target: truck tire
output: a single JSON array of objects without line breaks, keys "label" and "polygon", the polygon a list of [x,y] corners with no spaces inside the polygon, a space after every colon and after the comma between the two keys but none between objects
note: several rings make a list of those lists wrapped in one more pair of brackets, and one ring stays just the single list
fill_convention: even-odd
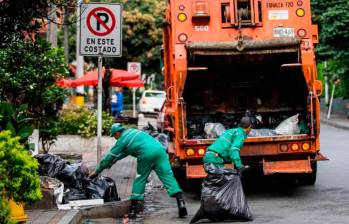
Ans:
[{"label": "truck tire", "polygon": [[298,183],[301,185],[314,185],[316,181],[317,173],[317,161],[315,161],[311,163],[311,167],[313,171],[313,172],[308,174],[304,174],[300,175],[298,179]]}]

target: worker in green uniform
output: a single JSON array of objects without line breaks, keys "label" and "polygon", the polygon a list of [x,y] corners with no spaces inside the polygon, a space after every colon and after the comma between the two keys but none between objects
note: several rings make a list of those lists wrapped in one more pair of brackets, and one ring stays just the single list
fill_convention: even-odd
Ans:
[{"label": "worker in green uniform", "polygon": [[247,136],[251,129],[251,122],[249,117],[243,117],[240,121],[239,128],[229,129],[224,132],[208,147],[204,157],[203,156],[203,161],[204,165],[208,165],[212,164],[215,168],[223,168],[225,163],[233,163],[239,174],[241,175],[244,170],[248,168],[248,166],[243,166],[240,156],[240,150],[242,147]]},{"label": "worker in green uniform", "polygon": [[170,196],[176,198],[179,212],[179,217],[186,217],[187,212],[182,194],[182,190],[180,189],[172,171],[166,150],[160,142],[145,132],[133,128],[125,129],[121,124],[117,123],[112,125],[111,130],[111,134],[117,141],[115,145],[110,150],[99,163],[95,171],[90,174],[90,178],[94,178],[106,168],[110,168],[113,164],[129,155],[133,156],[137,158],[137,174],[133,185],[131,197],[131,204],[129,212],[129,218],[135,218],[139,211],[139,202],[144,201],[145,185],[152,170],[154,170],[163,184]]}]

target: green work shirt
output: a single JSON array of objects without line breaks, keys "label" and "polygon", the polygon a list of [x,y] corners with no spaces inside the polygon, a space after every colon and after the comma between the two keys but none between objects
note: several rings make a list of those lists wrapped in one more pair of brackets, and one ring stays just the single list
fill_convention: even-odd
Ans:
[{"label": "green work shirt", "polygon": [[166,149],[162,146],[160,142],[155,139],[148,134],[142,131],[132,128],[123,131],[120,137],[115,144],[104,157],[98,165],[96,169],[98,173],[102,172],[104,169],[109,168],[116,162],[124,158],[129,155],[133,156],[137,158],[142,158],[140,157],[145,156],[149,153],[154,153],[154,151],[161,149],[165,151]]},{"label": "green work shirt", "polygon": [[240,149],[241,149],[247,136],[246,132],[241,128],[235,128],[233,129],[229,129],[222,133],[222,134],[213,144],[209,146],[207,151],[209,151],[214,152],[218,154],[220,158],[222,158],[225,163],[234,163],[234,165],[239,169],[242,165],[239,153],[240,153]]}]

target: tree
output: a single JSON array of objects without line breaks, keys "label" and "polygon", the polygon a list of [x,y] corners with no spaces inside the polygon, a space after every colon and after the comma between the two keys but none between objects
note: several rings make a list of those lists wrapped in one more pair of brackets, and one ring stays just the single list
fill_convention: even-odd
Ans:
[{"label": "tree", "polygon": [[349,98],[349,41],[348,43],[349,35],[349,4],[347,0],[335,0],[331,1],[323,0],[312,0],[313,18],[319,25],[320,29],[320,43],[317,49],[318,55],[320,60],[327,60],[328,62],[330,74],[338,75],[341,79],[344,87],[344,97]]},{"label": "tree", "polygon": [[[0,3],[0,47],[5,47],[9,43],[14,40],[18,39],[22,39],[29,36],[35,36],[38,30],[48,22],[49,18],[49,14],[55,13],[58,18],[62,16],[61,13],[64,9],[73,10],[75,7],[75,1],[67,0],[22,0],[2,0]],[[57,10],[53,11],[49,11],[49,6],[54,6]]]},{"label": "tree", "polygon": [[58,111],[66,96],[66,91],[55,84],[56,80],[64,77],[68,72],[64,60],[64,53],[62,49],[51,48],[49,44],[45,41],[39,39],[35,41],[27,40],[17,40],[8,44],[6,48],[0,49],[0,74],[0,102],[6,102],[11,104],[15,107],[25,104],[27,105],[28,115],[32,120],[32,126],[40,129],[40,137],[43,143],[43,149],[47,150],[58,133],[57,125]]}]

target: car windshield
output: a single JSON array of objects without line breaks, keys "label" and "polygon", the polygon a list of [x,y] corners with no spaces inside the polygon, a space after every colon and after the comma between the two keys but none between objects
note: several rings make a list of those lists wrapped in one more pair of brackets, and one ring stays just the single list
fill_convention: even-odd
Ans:
[{"label": "car windshield", "polygon": [[160,92],[146,92],[145,95],[145,97],[156,97],[161,98],[165,97],[165,94]]}]

